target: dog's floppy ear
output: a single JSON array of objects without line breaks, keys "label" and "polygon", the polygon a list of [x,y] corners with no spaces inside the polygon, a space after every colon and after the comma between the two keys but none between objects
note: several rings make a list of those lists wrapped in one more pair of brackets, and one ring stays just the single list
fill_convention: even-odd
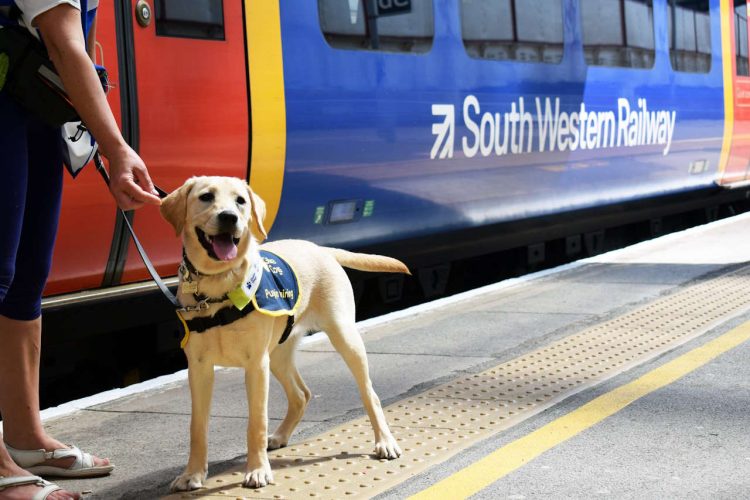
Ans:
[{"label": "dog's floppy ear", "polygon": [[187,208],[187,197],[191,190],[195,182],[195,178],[190,178],[180,188],[170,193],[167,197],[163,199],[160,207],[160,211],[163,218],[173,226],[176,232],[177,236],[181,235],[185,222],[187,216],[186,212]]},{"label": "dog's floppy ear", "polygon": [[264,201],[257,195],[253,192],[249,185],[247,187],[250,198],[251,205],[252,219],[250,226],[250,230],[255,239],[260,243],[267,239],[267,232],[263,223],[266,213],[266,207]]}]

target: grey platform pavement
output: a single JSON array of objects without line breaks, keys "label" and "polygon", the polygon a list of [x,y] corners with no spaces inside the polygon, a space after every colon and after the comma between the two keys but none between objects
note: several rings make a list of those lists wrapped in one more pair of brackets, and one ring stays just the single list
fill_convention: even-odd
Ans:
[{"label": "grey platform pavement", "polygon": [[[373,385],[385,406],[416,395],[467,374],[478,373],[633,310],[706,279],[738,268],[750,259],[750,215],[743,215],[661,238],[517,280],[508,281],[418,307],[385,318],[370,320],[360,325],[367,348]],[[58,480],[65,488],[94,491],[90,498],[157,498],[168,493],[169,482],[180,473],[187,460],[190,402],[186,379],[44,420],[50,433],[87,451],[112,458],[118,469],[109,477],[91,480]],[[354,381],[343,362],[323,336],[302,346],[298,355],[300,371],[314,395],[292,444],[318,435],[364,414]],[[241,466],[245,457],[246,407],[243,373],[235,368],[217,371],[209,441],[210,476]],[[416,492],[459,467],[460,460],[472,460],[471,453],[462,455],[438,472],[421,474],[407,485],[385,492],[385,496],[401,497]],[[285,412],[285,397],[274,381],[270,398],[271,429],[279,423]],[[572,403],[570,399],[508,431],[509,436],[533,425],[532,420],[548,418]],[[483,444],[478,444],[473,451],[481,454]]]}]

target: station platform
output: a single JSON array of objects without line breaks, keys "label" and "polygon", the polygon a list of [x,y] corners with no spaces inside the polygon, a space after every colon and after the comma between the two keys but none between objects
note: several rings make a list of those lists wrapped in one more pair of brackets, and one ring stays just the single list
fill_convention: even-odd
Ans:
[{"label": "station platform", "polygon": [[[301,424],[287,447],[269,453],[276,483],[257,490],[243,488],[247,407],[243,371],[219,368],[216,375],[209,439],[209,478],[202,490],[169,495],[168,485],[186,466],[189,444],[190,397],[185,372],[46,410],[43,415],[48,431],[59,439],[113,460],[117,468],[108,478],[56,481],[68,489],[92,491],[88,498],[409,498],[572,498],[606,496],[617,498],[741,498],[750,491],[750,434],[747,429],[750,388],[750,217],[748,213],[557,268],[460,294],[358,324],[367,348],[372,380],[394,434],[405,454],[391,462],[374,458],[372,432],[350,372],[322,333],[305,338],[298,354],[299,371],[314,394]],[[273,378],[268,412],[272,431],[286,413],[286,398]]]}]

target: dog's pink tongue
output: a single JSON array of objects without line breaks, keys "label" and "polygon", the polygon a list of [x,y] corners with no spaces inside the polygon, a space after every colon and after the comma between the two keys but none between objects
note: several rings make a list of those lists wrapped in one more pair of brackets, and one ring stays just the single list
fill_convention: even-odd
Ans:
[{"label": "dog's pink tongue", "polygon": [[218,258],[225,261],[233,259],[237,256],[237,248],[233,241],[232,236],[228,234],[221,234],[213,237],[212,242],[212,247],[214,252]]}]

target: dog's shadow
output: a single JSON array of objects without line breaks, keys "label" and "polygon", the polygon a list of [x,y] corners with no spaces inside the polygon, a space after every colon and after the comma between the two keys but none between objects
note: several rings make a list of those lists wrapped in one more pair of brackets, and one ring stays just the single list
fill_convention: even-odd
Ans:
[{"label": "dog's shadow", "polygon": [[289,456],[277,457],[269,456],[272,468],[272,470],[282,470],[293,467],[303,467],[320,463],[329,462],[333,460],[346,460],[370,458],[377,461],[376,455],[364,453],[356,454],[349,453],[344,451],[334,455],[309,457],[287,457]]},{"label": "dog's shadow", "polygon": [[[90,499],[101,499],[139,500],[145,498],[158,498],[169,495],[168,484],[185,468],[181,467],[155,471],[147,476],[141,476],[130,481],[118,484],[115,488],[97,491]],[[339,452],[340,453],[323,456],[306,457],[288,456],[276,457],[269,455],[272,469],[274,473],[275,483],[264,488],[274,488],[285,485],[289,486],[294,479],[284,478],[286,470],[291,472],[295,469],[303,469],[338,460],[379,460],[375,454]],[[209,465],[208,483],[214,477],[232,472],[238,474],[222,478],[223,482],[219,485],[211,487],[205,487],[191,492],[191,496],[197,498],[217,495],[224,490],[239,488],[243,488],[245,455],[227,461],[215,462]],[[145,484],[153,485],[158,482],[158,486],[143,488]],[[247,488],[248,493],[258,490]]]}]

